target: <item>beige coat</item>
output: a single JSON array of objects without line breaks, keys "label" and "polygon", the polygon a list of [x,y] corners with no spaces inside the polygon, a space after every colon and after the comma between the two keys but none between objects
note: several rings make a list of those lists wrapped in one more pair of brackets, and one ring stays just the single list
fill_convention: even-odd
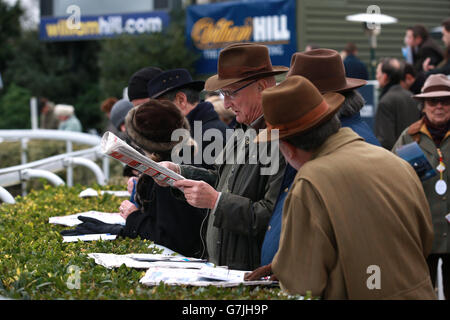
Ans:
[{"label": "beige coat", "polygon": [[284,206],[279,250],[272,263],[273,271],[280,281],[282,288],[290,293],[304,295],[309,291],[315,296],[320,296],[325,299],[436,299],[425,258],[430,251],[433,238],[431,218],[427,201],[420,182],[415,172],[409,164],[386,150],[366,143],[350,129],[344,128],[330,137],[298,172]]}]

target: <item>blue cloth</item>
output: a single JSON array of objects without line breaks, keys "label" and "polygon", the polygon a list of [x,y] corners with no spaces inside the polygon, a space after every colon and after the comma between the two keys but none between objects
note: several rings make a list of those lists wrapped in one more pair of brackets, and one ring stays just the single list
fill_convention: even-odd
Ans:
[{"label": "blue cloth", "polygon": [[375,136],[373,132],[366,122],[363,121],[359,113],[356,114],[350,117],[341,117],[340,119],[342,128],[343,127],[349,127],[359,135],[365,139],[365,141],[369,143],[377,146],[381,146],[380,142],[378,140]]},{"label": "blue cloth", "polygon": [[139,207],[139,206],[135,200],[136,189],[137,181],[138,180],[133,180],[133,187],[132,192],[130,198],[130,200],[129,201],[133,203],[138,209]]},{"label": "blue cloth", "polygon": [[343,62],[345,67],[346,77],[368,80],[368,72],[366,67],[364,63],[355,56],[353,55],[348,55],[344,60]]},{"label": "blue cloth", "polygon": [[[261,249],[261,266],[271,263],[278,249],[281,230],[282,215],[284,202],[297,172],[293,167],[287,164],[279,195],[270,220]],[[359,113],[350,117],[340,118],[342,127],[348,127],[364,138],[366,142],[379,146],[381,145],[374,135],[370,128],[362,119]]]},{"label": "blue cloth", "polygon": [[287,163],[281,187],[273,213],[267,230],[265,236],[262,246],[261,255],[261,265],[263,266],[271,263],[278,249],[281,230],[281,224],[283,208],[284,202],[290,188],[297,172],[293,167],[288,164]]}]

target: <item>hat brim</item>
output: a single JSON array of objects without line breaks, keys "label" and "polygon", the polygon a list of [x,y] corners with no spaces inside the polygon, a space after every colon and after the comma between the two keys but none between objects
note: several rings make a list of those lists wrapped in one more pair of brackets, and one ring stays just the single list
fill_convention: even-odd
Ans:
[{"label": "hat brim", "polygon": [[450,91],[434,91],[432,92],[424,93],[411,96],[414,98],[420,100],[428,98],[449,97],[447,96],[450,96]]},{"label": "hat brim", "polygon": [[368,83],[367,81],[363,79],[359,79],[346,77],[346,79],[347,85],[343,88],[335,91],[338,92],[342,92],[358,88],[363,86],[367,84]]},{"label": "hat brim", "polygon": [[201,91],[204,89],[205,83],[204,81],[193,81],[188,83],[187,83],[171,87],[167,88],[166,89],[155,94],[150,97],[150,98],[155,99],[167,93],[168,92],[173,91],[173,90],[187,87],[192,88],[195,90],[200,92]]},{"label": "hat brim", "polygon": [[223,79],[219,79],[218,74],[215,75],[207,79],[205,83],[205,90],[210,91],[215,91],[230,85],[240,82],[257,78],[262,78],[280,74],[287,72],[290,68],[283,66],[273,66],[272,71],[268,71],[254,74],[250,76],[246,77],[235,78]]},{"label": "hat brim", "polygon": [[280,130],[276,136],[275,136],[270,133],[273,130],[267,129],[262,130],[254,140],[256,143],[273,141],[273,140],[286,138],[292,136],[298,135],[301,133],[311,129],[332,118],[337,112],[342,105],[345,99],[345,97],[338,93],[332,92],[328,92],[323,95],[325,101],[329,107],[327,111],[320,117],[314,121],[303,125],[298,127],[294,130],[288,133],[284,133]]}]

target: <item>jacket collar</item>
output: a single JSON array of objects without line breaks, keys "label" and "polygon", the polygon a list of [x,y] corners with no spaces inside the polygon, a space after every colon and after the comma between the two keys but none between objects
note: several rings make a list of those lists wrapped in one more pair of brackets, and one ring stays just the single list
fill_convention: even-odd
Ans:
[{"label": "jacket collar", "polygon": [[[412,124],[408,127],[407,132],[418,144],[420,140],[420,136],[419,132],[427,136],[431,139],[433,140],[433,139],[424,121],[424,117],[421,118],[421,119]],[[450,131],[448,131],[442,140],[443,141],[449,137],[450,135]]]},{"label": "jacket collar", "polygon": [[323,156],[327,155],[331,153],[345,145],[358,140],[363,141],[365,140],[357,134],[350,128],[340,128],[338,132],[329,137],[318,149],[314,151],[312,156],[310,160]]},{"label": "jacket collar", "polygon": [[199,102],[196,107],[189,112],[186,116],[191,126],[192,126],[195,120],[201,120],[205,122],[216,119],[216,118],[219,119],[218,115],[214,109],[213,105],[209,102]]}]

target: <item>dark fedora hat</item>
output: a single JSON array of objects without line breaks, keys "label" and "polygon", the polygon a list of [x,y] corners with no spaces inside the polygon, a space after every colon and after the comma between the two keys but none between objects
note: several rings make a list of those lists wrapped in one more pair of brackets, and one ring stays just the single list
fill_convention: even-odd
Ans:
[{"label": "dark fedora hat", "polygon": [[130,101],[147,98],[149,97],[147,91],[147,85],[148,81],[161,73],[163,71],[159,68],[155,67],[145,67],[135,72],[130,78],[128,85],[128,96]]},{"label": "dark fedora hat", "polygon": [[193,80],[189,72],[185,69],[174,69],[163,72],[149,81],[147,85],[147,90],[150,98],[154,99],[159,97],[164,94],[174,90],[188,87],[194,89],[198,91],[202,91],[204,87],[204,81],[193,81]]},{"label": "dark fedora hat", "polygon": [[318,90],[307,78],[300,76],[292,76],[287,78],[277,86],[266,89],[262,92],[262,104],[264,116],[268,128],[260,132],[256,139],[259,142],[263,142],[275,140],[277,136],[271,134],[272,130],[278,129],[278,138],[280,139],[300,134],[321,124],[330,119],[339,109],[345,99],[343,95],[335,92],[328,92],[322,95]]},{"label": "dark fedora hat", "polygon": [[218,60],[218,74],[208,78],[205,84],[206,91],[214,91],[238,82],[280,74],[288,71],[289,68],[282,66],[272,66],[269,54],[268,47],[263,45],[251,43],[239,43],[229,45],[220,52]]},{"label": "dark fedora hat", "polygon": [[305,52],[298,52],[293,54],[289,71],[287,77],[297,75],[305,77],[313,83],[321,93],[328,92],[342,92],[358,88],[367,84],[367,80],[351,78],[345,76],[345,68],[341,57],[337,51],[330,49],[324,49],[316,49]]}]

